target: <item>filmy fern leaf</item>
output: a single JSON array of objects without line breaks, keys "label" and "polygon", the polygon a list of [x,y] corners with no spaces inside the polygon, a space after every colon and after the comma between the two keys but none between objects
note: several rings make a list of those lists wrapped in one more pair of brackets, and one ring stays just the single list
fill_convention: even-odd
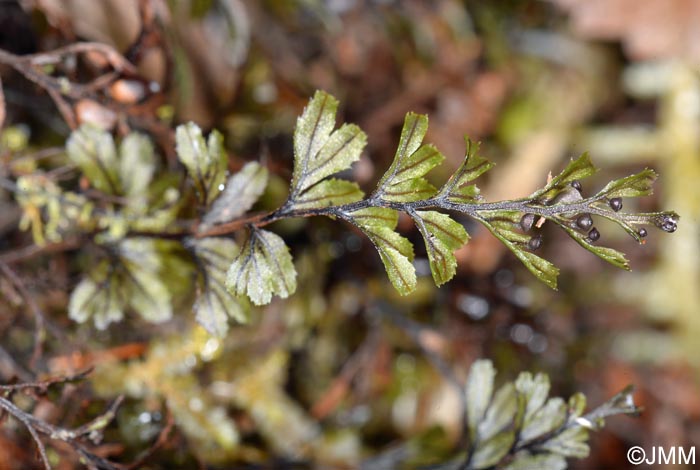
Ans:
[{"label": "filmy fern leaf", "polygon": [[410,202],[428,198],[434,195],[437,191],[423,176],[444,160],[444,156],[433,146],[428,144],[421,145],[428,128],[428,116],[408,112],[405,119],[397,151],[392,164],[380,180],[373,197],[395,202]]},{"label": "filmy fern leaf", "polygon": [[631,388],[626,389],[598,408],[585,415],[586,398],[579,393],[572,396],[568,403],[559,397],[548,398],[550,380],[542,373],[533,377],[529,372],[522,372],[515,382],[509,382],[496,389],[494,384],[496,372],[491,362],[487,360],[478,360],[473,363],[465,386],[467,423],[470,445],[466,461],[460,468],[472,469],[503,468],[514,470],[541,468],[566,469],[566,458],[584,458],[589,454],[588,439],[589,431],[601,428],[605,418],[618,414],[636,414],[638,410],[633,401]]},{"label": "filmy fern leaf", "polygon": [[244,214],[255,204],[266,188],[269,176],[268,169],[256,162],[248,162],[241,170],[230,177],[226,183],[224,188],[214,201],[210,209],[202,219],[202,228],[230,221]]},{"label": "filmy fern leaf", "polygon": [[255,305],[263,305],[271,302],[272,294],[285,298],[294,293],[296,289],[296,273],[288,247],[279,236],[271,232],[252,227],[248,232],[245,242],[233,261],[227,273],[226,286],[233,294],[240,296],[247,295]]},{"label": "filmy fern leaf", "polygon": [[239,250],[235,242],[229,239],[217,237],[209,237],[191,241],[187,242],[192,248],[198,266],[197,287],[197,299],[194,305],[196,320],[212,335],[221,337],[225,336],[228,330],[229,318],[241,323],[247,322],[247,306],[243,298],[232,295],[226,288],[226,274],[229,267]]},{"label": "filmy fern leaf", "polygon": [[217,197],[223,186],[226,176],[227,158],[223,145],[223,139],[219,131],[212,131],[206,142],[199,127],[191,122],[184,125],[178,126],[176,130],[176,148],[178,157],[187,169],[189,175],[193,180],[199,202],[203,205],[208,205]]},{"label": "filmy fern leaf", "polygon": [[[322,181],[327,177],[349,168],[351,164],[359,159],[366,142],[366,134],[355,124],[344,124],[334,131],[338,101],[330,95],[318,90],[297,121],[296,129],[294,133],[294,168],[288,205],[293,208],[316,208],[336,205],[361,199],[363,195],[356,183],[334,180]],[[324,197],[329,193],[334,193],[336,197]],[[314,190],[314,185],[322,185]],[[313,193],[304,195],[307,191]]]}]

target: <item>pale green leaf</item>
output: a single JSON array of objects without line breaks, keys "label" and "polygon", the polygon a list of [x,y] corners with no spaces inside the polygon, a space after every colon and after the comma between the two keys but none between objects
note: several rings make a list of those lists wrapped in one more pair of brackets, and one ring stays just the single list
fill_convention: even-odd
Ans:
[{"label": "pale green leaf", "polygon": [[492,467],[500,462],[508,453],[515,440],[515,431],[507,431],[496,435],[490,439],[483,442],[479,442],[477,448],[475,449],[470,462],[473,469],[484,469]]},{"label": "pale green leaf", "polygon": [[123,281],[128,293],[128,300],[130,307],[144,319],[154,323],[158,323],[169,320],[172,316],[171,296],[169,291],[162,280],[161,270],[161,260],[156,240],[144,238],[128,238],[120,243],[118,249],[122,266],[119,272],[123,277]]},{"label": "pale green leaf", "polygon": [[226,272],[240,249],[233,240],[215,237],[209,237],[190,242],[197,260],[198,270],[197,299],[194,305],[196,319],[210,334],[221,337],[225,336],[228,330],[229,318],[241,323],[246,323],[248,319],[246,306],[244,300],[234,296],[225,288]]},{"label": "pale green leaf", "polygon": [[153,271],[132,266],[128,270],[127,276],[129,280],[129,306],[144,319],[153,323],[160,323],[169,320],[172,316],[172,311],[170,294],[157,271]]},{"label": "pale green leaf", "polygon": [[379,207],[371,207],[344,214],[355,224],[360,227],[372,242],[377,250],[384,265],[390,280],[394,286],[403,296],[415,290],[416,278],[415,269],[412,263],[414,254],[412,244],[405,238],[393,231],[398,221],[398,214],[395,210]]},{"label": "pale green leaf", "polygon": [[131,237],[120,242],[117,248],[121,262],[131,266],[135,266],[152,271],[160,270],[161,264],[160,256],[158,252],[158,241],[152,238],[140,237]]},{"label": "pale green leaf", "polygon": [[110,323],[121,321],[123,317],[127,299],[126,291],[121,281],[108,262],[105,260],[100,262],[93,268],[88,273],[75,288],[71,295],[68,308],[70,318],[79,323],[83,323],[89,319],[93,320],[97,329],[104,330]]},{"label": "pale green leaf", "polygon": [[533,377],[530,372],[524,372],[518,375],[515,385],[518,393],[522,395],[526,401],[524,417],[524,423],[526,426],[533,416],[544,404],[548,396],[550,388],[550,382],[549,377],[545,374],[539,373]]},{"label": "pale green leaf", "polygon": [[267,168],[256,162],[249,162],[238,172],[229,178],[223,190],[202,220],[204,227],[228,222],[246,213],[255,203],[262,194],[267,186],[269,174]]},{"label": "pale green leaf", "polygon": [[453,220],[447,215],[434,211],[419,211],[415,213],[414,219],[419,230],[424,239],[433,277],[438,286],[443,284],[449,280],[455,275],[457,263],[453,253],[468,241],[468,235],[463,226]]},{"label": "pale green leaf", "polygon": [[556,397],[550,399],[529,418],[525,421],[522,429],[520,433],[520,439],[525,442],[532,440],[557,429],[565,422],[567,415],[567,410],[566,403],[560,398]]},{"label": "pale green leaf", "polygon": [[563,456],[555,454],[545,454],[533,455],[525,451],[523,451],[516,454],[515,459],[502,468],[505,470],[567,470],[567,464],[566,460]]},{"label": "pale green leaf", "polygon": [[434,195],[436,193],[437,189],[425,179],[421,178],[413,178],[387,187],[382,197],[385,201],[396,202],[410,202],[427,199]]},{"label": "pale green leaf", "polygon": [[521,249],[511,244],[508,246],[522,263],[539,279],[553,289],[557,289],[557,278],[559,273],[559,269],[555,267],[552,263],[530,252]]},{"label": "pale green leaf", "polygon": [[488,440],[514,423],[518,402],[515,386],[511,383],[507,383],[496,392],[483,420],[478,424],[478,432],[479,440],[484,441]]},{"label": "pale green leaf", "polygon": [[140,133],[132,132],[123,139],[120,146],[119,177],[124,194],[132,196],[138,196],[146,194],[154,174],[156,163],[153,146],[150,139],[146,136]]},{"label": "pale green leaf", "polygon": [[413,247],[409,240],[401,236],[386,226],[367,226],[363,228],[365,233],[372,242],[377,250],[390,280],[393,285],[401,295],[406,295],[412,292],[416,286],[416,276],[415,269],[412,263],[413,259]]},{"label": "pale green leaf", "polygon": [[490,403],[494,387],[494,380],[496,372],[491,361],[482,359],[474,362],[470,369],[465,388],[465,399],[467,406],[467,421],[470,434],[472,441],[476,439],[478,425],[483,419]]},{"label": "pale green leaf", "polygon": [[349,168],[352,163],[358,160],[366,144],[366,135],[359,127],[353,124],[344,124],[330,135],[318,154],[311,156],[307,166],[307,170],[299,184],[298,189],[303,190],[320,181],[324,178]]},{"label": "pale green leaf", "polygon": [[528,269],[539,279],[550,287],[556,290],[559,270],[550,262],[524,249],[520,243],[526,242],[529,237],[513,230],[510,226],[498,226],[482,218],[478,219],[488,228],[490,232],[505,244]]},{"label": "pale green leaf", "polygon": [[228,290],[238,296],[247,295],[255,305],[269,304],[273,295],[278,295],[284,299],[296,291],[296,273],[288,247],[278,235],[268,231],[252,228],[248,235],[242,248],[235,258],[228,271],[226,282],[226,286]]},{"label": "pale green leaf", "polygon": [[227,163],[227,157],[223,147],[223,139],[220,133],[216,131],[211,132],[206,144],[201,129],[195,124],[191,122],[178,126],[176,130],[176,149],[178,157],[187,169],[189,175],[194,182],[200,204],[208,205],[215,199],[221,190],[226,177]]},{"label": "pale green leaf", "polygon": [[594,174],[598,171],[591,161],[587,152],[576,159],[572,159],[562,172],[555,177],[542,189],[534,193],[531,197],[536,197],[547,194],[551,191],[563,189],[567,185],[573,182],[590,176]]},{"label": "pale green leaf", "polygon": [[[437,166],[446,158],[432,145],[428,144],[422,146],[408,156],[397,154],[396,158],[400,160],[395,160],[396,165],[393,171],[390,167],[387,173],[391,172],[385,181],[388,185],[395,185],[424,175]],[[427,124],[427,116],[423,116],[425,119]],[[404,144],[401,141],[400,146]]]},{"label": "pale green leaf", "polygon": [[603,197],[612,198],[619,197],[633,197],[644,196],[652,194],[653,185],[657,177],[656,172],[648,168],[638,173],[627,177],[612,181],[605,186],[595,197]]},{"label": "pale green leaf", "polygon": [[295,199],[294,209],[314,209],[332,206],[342,205],[361,200],[364,194],[356,183],[344,180],[331,178],[320,182],[301,194],[300,196]]},{"label": "pale green leaf", "polygon": [[581,459],[587,457],[590,451],[589,447],[587,443],[589,434],[587,429],[583,427],[570,427],[537,447],[537,449],[555,453],[562,456]]},{"label": "pale green leaf", "polygon": [[335,124],[338,101],[332,96],[322,91],[317,91],[298,119],[294,135],[294,154],[295,158],[290,199],[293,203],[305,191],[327,177],[349,168],[352,163],[358,160],[366,142],[366,136],[360,128],[351,124],[345,124],[332,133]]},{"label": "pale green leaf", "polygon": [[396,228],[398,221],[398,212],[392,209],[381,207],[370,207],[358,210],[346,214],[353,219],[358,226],[366,228],[385,227],[392,230]]},{"label": "pale green leaf", "polygon": [[320,151],[326,143],[335,125],[335,117],[338,105],[338,101],[328,93],[318,90],[297,120],[294,135],[294,169],[292,181],[292,188],[299,192],[309,186],[302,181],[309,170],[311,161],[317,157]]},{"label": "pale green leaf", "polygon": [[119,165],[115,144],[111,134],[91,125],[83,125],[76,130],[72,132],[66,144],[68,158],[79,167],[83,173],[95,188],[108,194],[119,194],[121,190],[118,173]]},{"label": "pale green leaf", "polygon": [[476,179],[495,165],[478,154],[479,144],[473,144],[470,139],[465,138],[467,149],[464,161],[439,192],[438,197],[446,197],[450,201],[456,203],[467,203],[476,201],[479,197],[479,190],[477,186],[469,183]]},{"label": "pale green leaf", "polygon": [[379,181],[377,189],[374,194],[388,201],[401,202],[407,202],[430,198],[438,191],[422,177],[444,160],[444,156],[432,145],[421,145],[428,128],[428,116],[408,112],[405,119],[397,151],[393,161],[389,168]]},{"label": "pale green leaf", "polygon": [[571,420],[581,416],[585,410],[587,399],[582,393],[578,392],[573,395],[569,398],[568,405],[569,419]]},{"label": "pale green leaf", "polygon": [[588,239],[586,235],[579,232],[564,224],[557,222],[578,244],[599,257],[613,265],[626,270],[630,270],[629,262],[628,262],[623,253],[620,252],[611,248],[594,245]]},{"label": "pale green leaf", "polygon": [[[406,114],[396,154],[392,163],[386,173],[383,175],[378,184],[379,190],[383,190],[388,185],[393,183],[399,172],[410,178],[412,173],[405,168],[412,166],[407,163],[411,157],[420,147],[428,128],[428,119],[427,115],[422,115],[410,112]],[[398,181],[403,181],[409,178],[403,178]],[[423,176],[424,173],[416,176]]]}]

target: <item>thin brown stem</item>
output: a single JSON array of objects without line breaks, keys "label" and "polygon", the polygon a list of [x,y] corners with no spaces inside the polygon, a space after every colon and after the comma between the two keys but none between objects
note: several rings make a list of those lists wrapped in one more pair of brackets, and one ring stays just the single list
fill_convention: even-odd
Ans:
[{"label": "thin brown stem", "polygon": [[83,241],[81,237],[72,237],[58,242],[41,245],[34,244],[21,248],[0,253],[0,263],[7,265],[30,260],[42,255],[66,251],[81,247]]},{"label": "thin brown stem", "polygon": [[[78,127],[78,118],[67,98],[76,100],[90,96],[118,78],[121,73],[136,74],[136,69],[131,63],[112,47],[106,44],[91,42],[81,42],[56,49],[52,51],[29,55],[19,56],[0,49],[0,63],[5,64],[11,67],[23,76],[45,90],[53,100],[62,116],[72,130]],[[48,75],[38,68],[42,66],[57,64],[68,54],[99,53],[104,57],[114,70],[99,77],[87,84],[72,83],[63,78],[58,78]],[[3,123],[0,118],[0,128]]]},{"label": "thin brown stem", "polygon": [[[88,462],[100,463],[100,468],[111,469],[118,469],[116,465],[92,453],[80,440],[86,437],[95,442],[101,439],[105,427],[114,419],[117,410],[125,397],[120,396],[111,404],[105,412],[89,423],[74,429],[68,429],[55,426],[34,416],[18,407],[10,400],[0,394],[0,409],[19,421],[26,427],[36,444],[39,451],[44,468],[50,470],[51,466],[47,457],[45,447],[41,439],[40,434],[45,436],[49,439],[61,441],[68,444]],[[46,385],[38,382],[38,389]]]}]

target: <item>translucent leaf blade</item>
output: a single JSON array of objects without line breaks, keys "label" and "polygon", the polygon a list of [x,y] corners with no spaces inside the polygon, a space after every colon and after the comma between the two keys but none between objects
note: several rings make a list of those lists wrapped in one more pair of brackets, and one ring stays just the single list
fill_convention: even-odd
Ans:
[{"label": "translucent leaf blade", "polygon": [[256,162],[249,162],[238,172],[229,178],[224,189],[214,202],[202,221],[204,225],[209,226],[228,222],[246,213],[257,201],[264,191],[268,183],[269,173],[265,167]]},{"label": "translucent leaf blade", "polygon": [[344,124],[340,128],[333,132],[320,150],[317,156],[313,156],[308,163],[306,172],[303,183],[297,188],[301,191],[320,181],[324,178],[350,168],[351,164],[359,159],[362,152],[366,144],[366,134],[357,126],[353,124]]},{"label": "translucent leaf blade", "polygon": [[471,463],[471,467],[475,469],[484,469],[491,468],[500,462],[508,453],[515,440],[515,434],[512,430],[498,434],[485,442],[480,442],[477,448],[472,455]]},{"label": "translucent leaf blade", "polygon": [[480,440],[488,440],[511,425],[514,421],[517,410],[517,397],[515,387],[512,383],[508,383],[500,388],[495,394],[483,420],[478,424],[478,434]]},{"label": "translucent leaf blade", "polygon": [[582,427],[572,427],[550,439],[537,448],[560,455],[564,457],[576,458],[580,459],[585,458],[589,455],[590,449],[587,443],[589,435],[588,430]]},{"label": "translucent leaf blade", "polygon": [[361,200],[364,196],[364,194],[356,183],[344,180],[331,178],[320,182],[309,189],[295,199],[294,209],[314,209],[351,203]]},{"label": "translucent leaf blade", "polygon": [[240,249],[235,242],[229,239],[209,237],[194,241],[193,245],[194,253],[198,260],[199,271],[198,282],[198,295],[194,307],[196,319],[210,334],[220,337],[224,337],[228,331],[230,318],[242,324],[248,322],[247,307],[241,298],[233,296],[225,287],[227,270]]},{"label": "translucent leaf blade", "polygon": [[229,291],[239,296],[247,295],[255,305],[269,304],[273,294],[285,298],[296,291],[296,272],[289,249],[279,236],[271,232],[253,228],[249,233],[243,246],[231,265],[227,273],[226,286]]},{"label": "translucent leaf blade", "polygon": [[424,240],[430,264],[431,270],[435,283],[439,286],[447,282],[455,275],[457,263],[454,252],[467,242],[469,237],[463,226],[444,214],[434,211],[418,211],[416,223]]},{"label": "translucent leaf blade", "polygon": [[159,273],[144,269],[136,268],[131,268],[128,274],[130,282],[129,287],[129,303],[132,309],[144,319],[153,323],[161,323],[172,318],[172,311],[170,294],[166,286],[161,280]]},{"label": "translucent leaf blade", "polygon": [[318,155],[321,149],[326,143],[335,125],[335,118],[338,105],[338,101],[331,95],[322,91],[317,91],[297,121],[294,136],[294,152],[295,158],[292,182],[293,193],[299,192],[310,185],[305,182],[307,173],[313,166],[312,162]]},{"label": "translucent leaf blade", "polygon": [[476,440],[478,425],[483,419],[490,403],[493,392],[496,372],[491,361],[487,360],[477,360],[471,366],[467,381],[465,388],[465,396],[467,407],[467,421],[470,434],[472,441]]},{"label": "translucent leaf blade", "polygon": [[358,210],[346,214],[353,219],[358,226],[366,228],[386,227],[392,230],[395,229],[398,223],[398,212],[395,210],[382,207],[371,207]]},{"label": "translucent leaf blade", "polygon": [[567,470],[567,463],[565,457],[555,454],[549,454],[533,455],[524,451],[517,453],[515,459],[504,467],[504,470],[541,470],[545,469],[550,470]]},{"label": "translucent leaf blade", "polygon": [[96,328],[104,331],[110,323],[121,321],[124,315],[126,296],[120,278],[114,274],[105,260],[95,266],[75,288],[71,295],[68,308],[69,317],[80,324],[90,319],[94,321]]},{"label": "translucent leaf blade", "polygon": [[470,183],[492,168],[495,164],[478,155],[479,145],[473,144],[470,139],[465,138],[467,150],[464,161],[439,192],[438,197],[445,197],[452,202],[459,203],[468,203],[477,200],[479,196],[479,190],[475,185]]},{"label": "translucent leaf blade", "polygon": [[647,168],[641,172],[630,176],[613,181],[607,184],[597,195],[609,198],[622,197],[633,197],[646,196],[652,194],[653,190],[653,185],[658,176],[655,171]]},{"label": "translucent leaf blade", "polygon": [[523,396],[526,402],[525,412],[523,421],[526,426],[532,417],[545,403],[549,393],[550,387],[549,377],[545,374],[539,373],[533,377],[531,373],[527,372],[523,372],[518,377],[515,383],[516,388],[519,394]]},{"label": "translucent leaf blade", "polygon": [[178,126],[176,130],[176,149],[178,157],[187,169],[189,176],[193,179],[199,202],[204,205],[210,204],[218,195],[226,177],[227,159],[223,146],[223,139],[220,133],[213,131],[209,134],[208,145],[205,141],[201,130],[196,124],[190,122],[183,125]]},{"label": "translucent leaf blade", "polygon": [[[408,163],[414,153],[419,148],[428,129],[428,116],[410,112],[406,115],[396,154],[392,163],[387,171],[380,180],[378,184],[379,191],[382,193],[386,186],[392,184],[394,179],[399,172],[404,172],[406,167],[411,167]],[[405,181],[405,178],[398,181]]]},{"label": "translucent leaf blade", "polygon": [[586,397],[582,393],[578,392],[571,396],[568,402],[569,420],[574,420],[578,417],[582,415],[585,410],[586,405],[587,401]]},{"label": "translucent leaf blade", "polygon": [[557,278],[560,271],[552,263],[526,250],[515,242],[525,242],[529,237],[525,235],[508,228],[493,225],[488,221],[484,219],[479,219],[489,230],[495,236],[505,244],[513,253],[528,269],[532,273],[539,279],[553,289],[557,289]]},{"label": "translucent leaf blade", "polygon": [[83,125],[71,133],[66,145],[68,158],[77,165],[95,188],[109,194],[120,194],[121,190],[118,176],[119,166],[115,144],[111,134],[93,126]]},{"label": "translucent leaf blade", "polygon": [[129,306],[144,319],[153,323],[159,323],[169,320],[172,316],[171,296],[161,274],[161,254],[158,250],[158,244],[153,240],[145,238],[127,238],[119,244],[118,250],[121,264],[120,273],[124,279]]},{"label": "translucent leaf blade", "polygon": [[566,419],[567,408],[565,401],[558,397],[549,399],[544,406],[539,409],[525,422],[520,434],[520,439],[526,442],[546,434],[560,427]]},{"label": "translucent leaf blade", "polygon": [[407,157],[402,159],[400,163],[396,167],[395,171],[391,177],[391,185],[398,184],[424,175],[444,161],[445,157],[432,145],[428,144],[422,146]]},{"label": "translucent leaf blade", "polygon": [[413,257],[413,246],[408,240],[389,228],[384,226],[370,226],[363,229],[376,248],[384,265],[385,269],[392,284],[401,295],[407,295],[415,290],[417,280],[416,277],[415,269],[412,263]]},{"label": "translucent leaf blade", "polygon": [[617,267],[627,270],[631,270],[629,263],[624,254],[611,248],[594,245],[587,239],[586,235],[580,233],[564,224],[559,224],[576,242],[587,250],[604,260]]},{"label": "translucent leaf blade", "polygon": [[586,178],[594,174],[598,171],[591,161],[588,153],[584,153],[577,158],[570,161],[563,171],[556,176],[542,189],[532,195],[536,196],[548,193],[551,190],[558,188],[562,188],[572,182]]},{"label": "translucent leaf blade", "polygon": [[382,199],[391,202],[411,202],[431,198],[438,190],[424,178],[413,178],[387,187],[383,194]]},{"label": "translucent leaf blade", "polygon": [[132,132],[124,138],[120,146],[119,176],[124,194],[132,196],[144,195],[147,191],[154,174],[156,162],[152,143],[148,137],[140,133]]}]

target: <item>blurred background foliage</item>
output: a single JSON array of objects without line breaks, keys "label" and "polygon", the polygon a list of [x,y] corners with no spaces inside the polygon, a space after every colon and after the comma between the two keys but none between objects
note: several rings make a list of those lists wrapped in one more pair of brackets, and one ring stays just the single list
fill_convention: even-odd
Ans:
[{"label": "blurred background foliage", "polygon": [[[462,219],[473,239],[458,252],[458,277],[438,290],[433,284],[419,234],[402,218],[398,227],[417,247],[418,290],[406,298],[395,294],[370,243],[357,232],[327,220],[288,220],[273,226],[295,252],[299,289],[294,296],[251,311],[250,324],[232,326],[224,340],[211,337],[196,324],[186,299],[193,294],[185,279],[171,320],[154,326],[133,315],[103,331],[70,322],[66,312],[68,296],[90,262],[76,247],[23,260],[14,266],[49,322],[43,354],[32,358],[34,327],[25,299],[9,279],[0,277],[0,380],[66,374],[95,367],[87,381],[65,387],[57,399],[41,402],[43,417],[69,426],[95,416],[103,403],[121,393],[128,397],[106,437],[103,454],[124,462],[152,443],[171,419],[178,425],[148,462],[152,468],[226,468],[237,461],[273,465],[310,461],[333,468],[354,468],[368,457],[416,444],[420,462],[445,459],[461,436],[460,398],[454,382],[462,383],[474,359],[488,357],[505,378],[527,369],[549,373],[556,396],[584,392],[590,404],[601,403],[631,382],[637,385],[636,401],[646,409],[640,418],[618,417],[592,439],[592,454],[570,468],[627,468],[627,448],[700,444],[700,314],[700,193],[700,4],[681,0],[426,1],[412,0],[102,0],[26,0],[0,2],[0,48],[19,54],[45,51],[82,39],[112,44],[135,64],[143,81],[125,81],[96,98],[70,102],[78,122],[95,122],[122,135],[133,129],[151,134],[164,169],[175,169],[171,125],[189,120],[224,134],[232,172],[253,159],[269,167],[272,179],[259,208],[275,208],[284,198],[292,167],[292,132],[296,117],[315,89],[325,89],[340,99],[342,120],[358,123],[368,134],[368,149],[352,170],[354,179],[369,189],[390,163],[406,111],[427,112],[432,122],[427,136],[447,157],[441,181],[463,160],[463,135],[482,141],[482,153],[498,164],[480,184],[487,200],[525,196],[537,188],[570,157],[588,150],[602,171],[587,183],[589,193],[611,179],[653,166],[661,175],[655,196],[631,202],[643,210],[675,209],[684,220],[673,238],[652,232],[643,247],[601,222],[601,236],[630,257],[633,273],[614,270],[554,230],[545,230],[544,256],[563,269],[558,292],[541,284],[482,227]],[[1,68],[7,114],[0,138],[0,171],[16,176],[41,169],[62,181],[63,144],[70,130],[45,93],[7,68]],[[31,235],[17,229],[21,213],[6,191],[0,194],[0,261],[10,262],[19,248],[32,244]],[[28,468],[10,462],[34,463],[30,437],[7,425],[0,430],[0,468]],[[70,79],[88,77],[101,67],[97,56],[92,62],[68,64]],[[60,469],[77,467],[59,446],[51,454]]]}]

